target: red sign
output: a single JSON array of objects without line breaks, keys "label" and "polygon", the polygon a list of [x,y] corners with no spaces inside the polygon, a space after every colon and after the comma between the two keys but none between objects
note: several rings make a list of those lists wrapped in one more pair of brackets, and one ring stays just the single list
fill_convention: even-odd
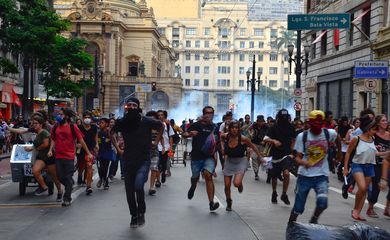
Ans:
[{"label": "red sign", "polygon": [[301,111],[302,109],[302,104],[300,102],[296,102],[294,105],[295,112],[296,111]]},{"label": "red sign", "polygon": [[301,96],[302,95],[302,91],[301,88],[297,88],[295,89],[294,90],[294,96]]}]

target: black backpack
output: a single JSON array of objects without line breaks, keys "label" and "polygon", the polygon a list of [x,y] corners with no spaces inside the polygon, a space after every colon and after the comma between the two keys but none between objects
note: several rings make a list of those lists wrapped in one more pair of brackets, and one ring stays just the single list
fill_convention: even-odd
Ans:
[{"label": "black backpack", "polygon": [[[172,129],[174,132],[174,136],[173,134],[172,139],[174,144],[178,144],[179,143],[181,139],[179,135],[175,129],[173,127]],[[170,136],[169,134],[171,126],[170,124],[167,124],[167,129],[168,139]]]}]

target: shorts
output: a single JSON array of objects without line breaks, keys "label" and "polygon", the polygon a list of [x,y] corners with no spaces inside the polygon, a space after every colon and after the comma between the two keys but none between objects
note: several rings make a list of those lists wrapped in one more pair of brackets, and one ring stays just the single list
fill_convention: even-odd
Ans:
[{"label": "shorts", "polygon": [[213,158],[208,158],[204,160],[192,160],[191,162],[192,178],[197,178],[199,177],[201,172],[206,171],[207,171],[210,173],[214,173],[215,169],[215,162]]},{"label": "shorts", "polygon": [[50,165],[55,164],[55,158],[54,156],[50,157],[47,156],[47,153],[38,153],[36,157],[37,160],[41,160],[45,162],[44,163],[47,165]]},{"label": "shorts", "polygon": [[155,156],[151,157],[151,159],[150,170],[154,171],[158,171],[159,170],[158,166],[159,160],[159,156]]},{"label": "shorts", "polygon": [[363,173],[365,177],[373,177],[375,176],[375,172],[374,165],[372,164],[362,164],[352,163],[351,169],[351,173],[354,174],[360,172],[362,172]]},{"label": "shorts", "polygon": [[272,164],[272,169],[270,169],[270,176],[273,178],[277,178],[284,170],[288,170],[291,168],[292,164],[292,160],[290,157],[286,157],[286,158],[279,162],[274,163],[273,161]]}]

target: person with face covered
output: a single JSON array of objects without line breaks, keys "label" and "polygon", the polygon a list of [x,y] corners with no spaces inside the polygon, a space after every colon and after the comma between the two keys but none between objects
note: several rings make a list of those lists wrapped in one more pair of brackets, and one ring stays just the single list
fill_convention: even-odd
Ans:
[{"label": "person with face covered", "polygon": [[62,206],[66,207],[71,205],[72,198],[71,197],[73,182],[74,162],[76,151],[75,143],[76,139],[81,143],[82,147],[86,153],[89,160],[91,161],[93,160],[93,156],[89,150],[88,147],[83,139],[83,135],[79,129],[76,125],[72,123],[72,117],[74,117],[73,111],[69,109],[61,109],[56,117],[57,124],[53,128],[51,132],[51,143],[50,148],[48,153],[48,157],[54,156],[55,158],[57,175],[60,181],[65,187],[65,192],[63,196],[63,201]]},{"label": "person with face covered", "polygon": [[291,165],[292,157],[292,150],[294,145],[295,137],[295,129],[289,121],[289,114],[286,109],[282,109],[277,113],[276,120],[276,124],[270,127],[267,132],[264,138],[265,143],[271,144],[272,168],[269,173],[271,177],[272,183],[272,193],[271,202],[275,204],[277,203],[277,194],[276,190],[277,184],[277,179],[282,172],[283,176],[283,191],[281,196],[281,200],[287,205],[291,204],[290,203],[287,194],[288,187],[289,183],[289,169]]},{"label": "person with face covered", "polygon": [[328,207],[328,179],[329,177],[328,150],[330,142],[336,142],[337,138],[337,134],[335,130],[322,128],[324,122],[325,116],[324,112],[317,110],[312,110],[309,115],[309,121],[310,129],[297,135],[295,146],[296,154],[295,162],[299,165],[296,185],[297,189],[296,194],[295,203],[290,215],[289,222],[293,222],[297,220],[298,215],[303,214],[305,205],[309,193],[311,189],[314,189],[316,196],[316,207],[310,223],[317,224],[319,216]]},{"label": "person with face covered", "polygon": [[114,132],[121,132],[124,140],[124,148],[123,159],[126,195],[131,217],[130,227],[134,228],[145,225],[145,215],[146,207],[145,200],[144,185],[147,180],[151,162],[150,159],[150,152],[152,141],[152,130],[158,130],[159,132],[157,139],[160,139],[164,130],[164,125],[158,120],[147,117],[141,116],[140,101],[136,98],[132,97],[127,100],[124,117],[118,120],[114,127]]},{"label": "person with face covered", "polygon": [[203,116],[196,123],[192,124],[182,136],[186,138],[193,136],[191,158],[191,169],[192,173],[191,180],[191,186],[187,194],[188,199],[192,200],[201,173],[203,173],[206,183],[206,187],[209,203],[209,208],[211,212],[219,208],[219,203],[214,201],[214,196],[215,192],[213,180],[212,178],[215,171],[216,162],[214,158],[216,147],[216,141],[207,141],[213,138],[216,139],[215,135],[218,135],[217,126],[213,122],[214,114],[214,110],[211,106],[207,106],[202,109]]}]

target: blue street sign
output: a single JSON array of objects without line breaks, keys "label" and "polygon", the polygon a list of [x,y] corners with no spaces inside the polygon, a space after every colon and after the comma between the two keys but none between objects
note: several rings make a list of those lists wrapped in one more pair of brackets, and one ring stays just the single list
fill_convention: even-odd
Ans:
[{"label": "blue street sign", "polygon": [[333,14],[298,14],[288,15],[288,30],[302,30],[323,29],[339,29],[344,28],[349,29],[351,24],[350,15],[349,13],[337,13]]},{"label": "blue street sign", "polygon": [[388,77],[388,61],[355,61],[354,76],[354,78],[371,78],[378,79],[383,78],[387,79]]}]

